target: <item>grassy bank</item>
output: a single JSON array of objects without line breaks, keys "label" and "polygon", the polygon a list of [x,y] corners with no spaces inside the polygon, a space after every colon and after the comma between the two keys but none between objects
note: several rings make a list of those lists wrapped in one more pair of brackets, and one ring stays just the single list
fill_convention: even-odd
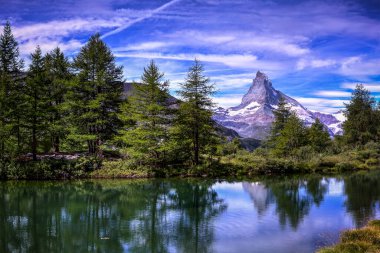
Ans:
[{"label": "grassy bank", "polygon": [[203,157],[203,163],[199,166],[180,165],[162,166],[148,166],[136,161],[118,158],[107,158],[100,160],[90,156],[81,156],[76,159],[42,159],[38,161],[23,161],[4,163],[0,163],[0,177],[3,179],[20,180],[29,179],[33,180],[54,179],[99,178],[140,178],[163,177],[199,177],[224,178],[272,174],[313,173],[338,173],[362,170],[372,170],[380,168],[380,154],[379,145],[368,145],[364,148],[358,149],[352,149],[335,153],[334,152],[324,153],[317,153],[307,150],[302,150],[293,156],[283,157],[277,157],[266,150],[260,148],[252,152],[244,150],[239,150],[232,154],[227,154],[216,156],[212,158],[207,157]]},{"label": "grassy bank", "polygon": [[370,222],[369,222],[367,226],[360,229],[356,229],[350,230],[343,232],[341,236],[340,241],[337,245],[319,250],[318,253],[357,253],[366,252],[371,253],[380,252],[380,220],[375,220]]}]

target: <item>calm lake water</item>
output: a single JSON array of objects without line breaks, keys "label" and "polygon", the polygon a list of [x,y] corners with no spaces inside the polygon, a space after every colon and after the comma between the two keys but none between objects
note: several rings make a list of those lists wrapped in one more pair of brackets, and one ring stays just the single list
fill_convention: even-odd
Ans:
[{"label": "calm lake water", "polygon": [[369,219],[378,218],[380,214],[379,204],[380,196],[380,172],[372,172],[330,177],[316,176],[266,177],[236,182],[188,179],[158,180],[108,180],[61,182],[0,182],[0,252],[229,252],[313,252],[319,247],[332,244],[337,241],[341,230],[364,225]]}]

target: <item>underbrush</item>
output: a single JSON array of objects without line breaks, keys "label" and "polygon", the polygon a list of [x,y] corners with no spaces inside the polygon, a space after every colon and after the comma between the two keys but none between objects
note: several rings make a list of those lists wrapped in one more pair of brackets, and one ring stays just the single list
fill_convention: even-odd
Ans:
[{"label": "underbrush", "polygon": [[360,170],[370,170],[380,168],[380,145],[376,143],[370,143],[362,148],[348,150],[337,153],[333,152],[318,153],[307,147],[303,147],[295,151],[290,155],[286,157],[280,157],[274,154],[269,150],[260,148],[252,152],[241,150],[236,153],[221,157],[221,164],[225,167],[233,167],[237,175],[265,174],[282,173],[302,173],[317,172],[330,173],[351,171]]},{"label": "underbrush", "polygon": [[366,252],[371,253],[380,252],[380,220],[375,220],[370,222],[366,227],[359,229],[350,230],[343,232],[341,236],[340,241],[337,245],[319,250],[318,253],[357,253]]},{"label": "underbrush", "polygon": [[45,159],[37,161],[22,161],[0,162],[0,176],[2,179],[19,180],[27,179],[36,180],[53,179],[51,180],[60,179],[65,179],[82,178],[87,177],[88,173],[95,170],[99,169],[101,166],[101,161],[95,158],[89,157],[80,157],[80,158],[71,160],[61,159]]}]

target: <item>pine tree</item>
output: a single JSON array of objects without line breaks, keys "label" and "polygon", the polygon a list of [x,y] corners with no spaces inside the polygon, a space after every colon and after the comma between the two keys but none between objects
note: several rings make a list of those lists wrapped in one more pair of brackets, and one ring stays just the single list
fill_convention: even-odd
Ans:
[{"label": "pine tree", "polygon": [[33,160],[37,160],[37,154],[39,142],[46,134],[47,122],[47,118],[49,106],[48,107],[47,79],[45,67],[45,61],[39,46],[37,46],[35,52],[31,54],[31,62],[27,76],[25,91],[26,100],[25,111],[23,118],[23,122],[30,133],[30,143]]},{"label": "pine tree", "polygon": [[178,112],[178,116],[175,124],[174,133],[177,137],[177,144],[182,147],[182,151],[191,155],[192,162],[196,165],[200,164],[200,154],[205,151],[208,146],[214,145],[215,139],[215,132],[214,123],[212,120],[212,110],[213,104],[210,96],[215,92],[214,85],[210,83],[209,78],[205,77],[203,73],[203,65],[196,59],[194,65],[190,68],[185,81],[181,86],[181,90],[178,92],[182,99]]},{"label": "pine tree", "polygon": [[90,38],[87,44],[82,48],[77,56],[74,60],[73,66],[76,73],[76,79],[72,82],[70,91],[68,93],[68,107],[71,114],[67,120],[71,123],[69,139],[82,144],[87,143],[88,152],[102,157],[102,150],[101,146],[107,141],[112,139],[120,126],[120,122],[117,116],[120,110],[123,89],[122,74],[122,67],[117,66],[115,62],[115,58],[110,50],[104,42],[100,39],[100,35],[96,34]]},{"label": "pine tree", "polygon": [[12,141],[11,134],[16,135],[18,146],[17,144],[19,150],[21,143],[20,128],[20,118],[22,106],[22,90],[23,80],[21,73],[23,66],[23,61],[20,59],[19,54],[18,44],[13,35],[10,23],[7,21],[4,27],[3,32],[0,36],[0,156],[2,156],[14,149]]},{"label": "pine tree", "polygon": [[377,118],[375,110],[375,102],[369,91],[362,86],[364,85],[357,85],[355,90],[353,91],[351,99],[349,103],[344,105],[346,106],[345,115],[347,119],[343,124],[344,136],[345,139],[348,144],[357,145],[362,145],[366,143],[371,140],[377,141],[377,131],[378,125]]},{"label": "pine tree", "polygon": [[294,150],[301,147],[307,143],[306,133],[306,129],[302,121],[298,118],[296,114],[292,112],[287,120],[275,142],[275,153],[279,155],[288,156],[292,154]]},{"label": "pine tree", "polygon": [[274,121],[272,124],[271,131],[266,144],[270,147],[274,147],[277,138],[280,134],[280,133],[284,128],[285,125],[291,114],[291,112],[284,98],[285,97],[281,97],[279,101],[277,109],[276,108],[273,112],[274,116]]},{"label": "pine tree", "polygon": [[60,150],[61,139],[65,136],[66,133],[64,121],[63,122],[64,111],[62,107],[65,99],[65,96],[68,90],[68,84],[73,75],[70,72],[70,64],[68,60],[60,49],[56,48],[45,56],[45,67],[48,80],[47,87],[49,108],[47,117],[48,119],[48,128],[50,135],[49,148],[55,152],[59,152]]},{"label": "pine tree", "polygon": [[168,81],[163,81],[164,73],[161,73],[153,60],[144,70],[140,84],[133,84],[134,90],[133,95],[129,97],[127,102],[123,104],[121,115],[121,119],[126,123],[125,129],[121,131],[121,136],[117,138],[128,146],[127,151],[128,154],[142,163],[158,165],[162,163],[165,159],[166,143],[168,139],[168,130],[171,119],[170,110],[167,104],[168,98]]},{"label": "pine tree", "polygon": [[315,121],[307,131],[308,142],[315,151],[320,152],[324,151],[331,143],[331,140],[329,134],[326,130],[324,126],[319,119],[316,119]]}]

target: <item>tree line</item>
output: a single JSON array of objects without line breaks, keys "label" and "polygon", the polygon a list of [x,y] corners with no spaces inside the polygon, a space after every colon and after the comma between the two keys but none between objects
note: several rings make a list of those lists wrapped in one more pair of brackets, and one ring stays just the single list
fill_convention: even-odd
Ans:
[{"label": "tree line", "polygon": [[99,34],[92,35],[71,62],[58,47],[44,55],[38,45],[30,57],[30,63],[26,70],[19,53],[18,43],[12,33],[11,24],[7,22],[0,37],[0,160],[4,162],[19,159],[29,153],[33,160],[38,160],[38,153],[59,152],[85,152],[99,158],[103,157],[105,152],[117,149],[121,151],[122,155],[143,165],[162,166],[169,163],[199,165],[204,156],[213,150],[210,146],[217,141],[215,128],[212,119],[212,101],[210,97],[214,91],[214,87],[203,73],[203,65],[196,59],[178,93],[182,100],[171,104],[168,88],[169,83],[153,60],[145,67],[140,82],[133,84],[133,95],[123,100],[124,77],[122,67],[116,64],[115,58],[110,49],[101,39]]},{"label": "tree line", "polygon": [[[133,83],[131,94],[126,99],[123,91],[125,83],[122,67],[117,65],[111,50],[101,39],[99,34],[92,35],[88,41],[70,61],[58,47],[44,55],[38,45],[30,57],[30,64],[26,67],[19,54],[18,44],[8,21],[0,35],[0,160],[2,164],[20,160],[39,160],[38,154],[54,153],[83,153],[96,158],[102,158],[106,155],[117,155],[132,163],[132,167],[141,166],[145,167],[190,166],[213,163],[215,156],[235,154],[241,149],[240,140],[236,139],[229,142],[220,136],[212,119],[213,105],[211,97],[216,88],[204,74],[203,65],[195,59],[178,91],[180,100],[174,99],[169,93],[169,82],[153,60],[144,69],[139,83]],[[304,157],[308,154],[319,154],[336,153],[338,149],[362,147],[370,142],[378,142],[380,134],[380,108],[370,93],[362,85],[358,85],[353,93],[350,101],[346,106],[345,114],[347,119],[343,124],[344,135],[331,139],[327,129],[318,119],[308,128],[282,99],[274,113],[275,119],[269,137],[253,155],[257,155],[265,149],[265,157]]]},{"label": "tree line", "polygon": [[380,138],[380,105],[371,94],[362,84],[358,84],[353,92],[350,101],[345,104],[344,114],[346,118],[342,125],[343,131],[343,136],[336,136],[332,140],[327,129],[318,118],[310,127],[306,127],[304,123],[287,105],[284,99],[280,101],[278,107],[274,112],[275,120],[272,126],[271,133],[265,144],[275,155],[280,156],[288,157],[300,155],[299,153],[306,152],[323,153],[331,150],[334,146],[343,147],[347,149],[362,148],[369,142],[378,142]]}]

